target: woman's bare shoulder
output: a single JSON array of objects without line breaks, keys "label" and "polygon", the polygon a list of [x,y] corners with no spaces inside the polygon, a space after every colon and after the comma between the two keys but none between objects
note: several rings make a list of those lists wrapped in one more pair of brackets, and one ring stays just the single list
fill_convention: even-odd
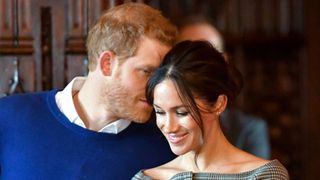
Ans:
[{"label": "woman's bare shoulder", "polygon": [[244,172],[252,170],[262,166],[271,162],[270,160],[263,159],[259,157],[253,155],[245,152],[244,152],[240,155],[243,157],[239,158],[239,161],[235,161],[233,164],[233,166],[237,172]]},{"label": "woman's bare shoulder", "polygon": [[177,165],[178,161],[178,159],[175,159],[167,163],[157,167],[145,170],[144,173],[146,175],[152,178],[153,179],[169,179],[176,174],[182,171],[180,168],[176,168],[180,166]]}]

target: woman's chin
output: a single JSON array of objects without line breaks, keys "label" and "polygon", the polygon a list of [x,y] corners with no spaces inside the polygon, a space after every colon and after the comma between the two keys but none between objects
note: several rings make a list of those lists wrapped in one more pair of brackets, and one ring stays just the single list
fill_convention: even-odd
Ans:
[{"label": "woman's chin", "polygon": [[190,151],[185,149],[175,148],[171,147],[171,149],[174,154],[178,156],[186,154],[186,153]]}]

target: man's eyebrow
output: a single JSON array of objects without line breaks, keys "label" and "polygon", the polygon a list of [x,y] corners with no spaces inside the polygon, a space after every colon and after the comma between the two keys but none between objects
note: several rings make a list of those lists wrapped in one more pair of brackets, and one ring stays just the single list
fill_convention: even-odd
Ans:
[{"label": "man's eyebrow", "polygon": [[156,66],[158,67],[152,66],[146,66],[146,68],[151,69],[149,70],[154,71],[158,68],[160,67]]},{"label": "man's eyebrow", "polygon": [[155,71],[158,67],[153,67],[155,66],[146,65],[148,66],[142,66],[137,68],[140,69],[146,69],[151,71]]}]

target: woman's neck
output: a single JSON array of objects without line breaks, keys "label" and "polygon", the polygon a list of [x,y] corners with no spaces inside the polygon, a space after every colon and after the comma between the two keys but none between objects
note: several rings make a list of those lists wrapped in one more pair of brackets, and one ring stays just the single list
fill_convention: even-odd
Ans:
[{"label": "woman's neck", "polygon": [[236,151],[236,148],[228,142],[221,129],[218,123],[209,129],[211,130],[204,133],[204,143],[198,151],[192,151],[186,154],[181,156],[181,160],[185,162],[180,164],[184,164],[187,165],[188,171],[199,172],[217,172],[220,167],[228,163],[229,157],[232,157],[233,152]]}]

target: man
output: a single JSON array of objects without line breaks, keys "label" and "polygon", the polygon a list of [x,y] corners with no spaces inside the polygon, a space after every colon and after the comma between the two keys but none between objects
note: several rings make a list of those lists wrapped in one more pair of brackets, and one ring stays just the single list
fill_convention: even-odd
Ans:
[{"label": "man", "polygon": [[77,77],[68,84],[64,90],[34,93],[18,95],[2,98],[0,102],[0,179],[118,179],[130,179],[138,170],[155,166],[171,160],[173,156],[166,141],[152,123],[143,124],[149,119],[152,109],[147,103],[145,97],[145,86],[150,74],[160,65],[163,57],[173,44],[176,34],[176,28],[156,10],[142,4],[128,3],[116,7],[106,12],[89,32],[87,43],[89,62],[89,73],[87,77]]},{"label": "man", "polygon": [[[229,108],[221,115],[221,125],[228,140],[234,145],[243,150],[263,158],[268,159],[270,158],[270,148],[268,130],[267,123],[263,119],[252,116],[244,113],[237,109],[233,108]],[[203,17],[199,16],[191,16],[193,17],[186,18],[185,22],[180,26],[179,31],[179,35],[178,37],[179,41],[186,40],[206,40],[213,44],[214,47],[226,56],[224,52],[224,45],[222,36],[220,32],[207,20]]]}]

